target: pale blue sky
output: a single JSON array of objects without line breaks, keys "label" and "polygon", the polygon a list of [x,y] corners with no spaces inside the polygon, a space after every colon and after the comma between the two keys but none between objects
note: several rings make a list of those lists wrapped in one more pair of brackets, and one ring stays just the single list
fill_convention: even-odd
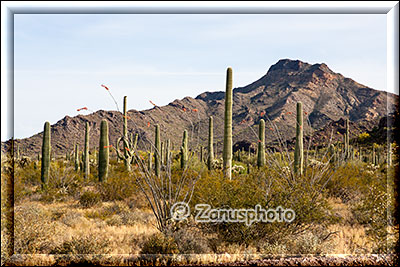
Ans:
[{"label": "pale blue sky", "polygon": [[[271,65],[283,58],[297,59],[310,63],[325,63],[333,70],[375,89],[386,90],[386,15],[280,15],[276,14],[254,15],[148,15],[119,15],[16,14],[14,18],[15,58],[15,138],[28,137],[41,131],[46,120],[53,124],[67,115],[74,116],[78,114],[77,109],[85,106],[94,111],[116,109],[112,100],[101,84],[106,84],[122,107],[122,96],[128,95],[128,108],[140,110],[152,108],[149,100],[159,105],[165,105],[174,100],[189,96],[194,97],[205,91],[218,91],[224,89],[226,67],[231,66],[234,72],[234,87],[244,86],[263,76]],[[89,114],[83,111],[79,114]]]}]

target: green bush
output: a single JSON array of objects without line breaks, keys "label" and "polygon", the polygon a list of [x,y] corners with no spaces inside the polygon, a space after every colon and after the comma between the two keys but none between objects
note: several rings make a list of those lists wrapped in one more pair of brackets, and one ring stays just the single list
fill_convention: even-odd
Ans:
[{"label": "green bush", "polygon": [[199,225],[205,233],[217,234],[219,242],[243,244],[244,245],[255,245],[264,240],[269,240],[272,242],[278,242],[288,237],[294,238],[303,230],[321,225],[326,225],[335,221],[335,219],[326,200],[323,196],[323,190],[321,193],[314,189],[320,187],[311,183],[310,178],[304,177],[292,181],[290,185],[279,176],[266,168],[256,170],[249,175],[235,175],[232,180],[224,179],[220,171],[214,171],[201,177],[196,186],[191,205],[193,211],[196,204],[204,203],[209,205],[213,208],[253,209],[258,204],[265,209],[281,207],[287,209],[289,208],[295,211],[296,217],[294,221],[290,223],[280,222],[255,222],[249,226],[244,223],[232,222],[202,223]]},{"label": "green bush", "polygon": [[100,193],[101,197],[103,201],[107,201],[122,200],[130,198],[131,196],[140,193],[136,183],[134,177],[138,175],[134,169],[133,174],[130,174],[123,169],[123,164],[119,164],[121,165],[114,169],[112,167],[109,173],[107,180],[101,183],[97,183],[97,188]]}]

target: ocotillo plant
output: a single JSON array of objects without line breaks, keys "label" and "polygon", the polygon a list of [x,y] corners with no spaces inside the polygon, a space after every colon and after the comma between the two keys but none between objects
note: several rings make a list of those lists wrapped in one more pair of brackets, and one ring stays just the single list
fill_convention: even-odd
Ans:
[{"label": "ocotillo plant", "polygon": [[259,135],[258,146],[258,150],[257,165],[259,168],[264,166],[265,164],[265,123],[264,119],[261,119],[259,123]]},{"label": "ocotillo plant", "polygon": [[83,162],[84,176],[85,180],[87,180],[89,176],[90,171],[89,154],[89,133],[90,129],[89,126],[89,122],[86,122],[85,135],[85,140],[83,156]]},{"label": "ocotillo plant", "polygon": [[303,146],[303,112],[302,103],[298,101],[297,106],[297,110],[296,131],[296,140],[294,158],[294,172],[297,174],[302,175],[303,173],[303,163],[304,159]]},{"label": "ocotillo plant", "polygon": [[98,173],[99,178],[98,176],[100,182],[102,182],[106,180],[108,175],[109,155],[109,143],[108,128],[108,124],[106,120],[102,120],[101,122],[100,129],[99,151]]},{"label": "ocotillo plant", "polygon": [[160,128],[158,124],[156,125],[155,126],[155,151],[154,155],[155,159],[155,172],[156,176],[158,176],[160,175],[161,165],[161,147],[160,132]]},{"label": "ocotillo plant", "polygon": [[42,153],[41,172],[41,176],[42,188],[43,188],[47,185],[50,171],[50,163],[51,145],[51,141],[50,124],[47,120],[44,125],[43,137],[42,148]]},{"label": "ocotillo plant", "polygon": [[208,146],[208,159],[207,163],[208,167],[208,170],[212,170],[212,164],[214,160],[213,140],[213,118],[211,115],[209,118],[209,129]]},{"label": "ocotillo plant", "polygon": [[187,130],[184,130],[182,143],[181,150],[181,168],[184,169],[187,167],[188,151],[188,134]]},{"label": "ocotillo plant", "polygon": [[232,172],[232,100],[233,96],[232,85],[232,69],[229,67],[227,70],[226,84],[225,101],[225,110],[224,133],[224,138],[223,161],[223,167],[224,177],[231,179],[232,175],[231,170]]}]

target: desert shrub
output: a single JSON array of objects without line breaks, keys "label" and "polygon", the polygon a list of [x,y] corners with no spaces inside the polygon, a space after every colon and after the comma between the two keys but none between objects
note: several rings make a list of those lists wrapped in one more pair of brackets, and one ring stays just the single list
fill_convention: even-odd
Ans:
[{"label": "desert shrub", "polygon": [[80,196],[79,201],[79,203],[82,207],[87,208],[93,207],[101,202],[101,197],[99,193],[91,191],[86,191]]},{"label": "desert shrub", "polygon": [[73,236],[70,240],[64,241],[61,245],[57,246],[50,251],[50,254],[105,254],[110,252],[109,244],[110,244],[108,239],[101,235],[95,235],[91,234],[93,235]]},{"label": "desert shrub", "polygon": [[203,231],[210,234],[217,234],[219,242],[234,243],[248,245],[256,245],[259,241],[267,239],[273,242],[279,242],[289,236],[294,237],[300,234],[307,228],[311,228],[320,224],[324,225],[335,222],[335,219],[326,200],[323,196],[323,191],[319,192],[313,188],[314,185],[305,176],[291,182],[290,186],[277,175],[265,167],[264,169],[256,170],[249,175],[236,176],[230,181],[225,179],[220,171],[211,172],[210,175],[204,175],[198,182],[191,206],[202,203],[208,204],[213,208],[254,209],[257,204],[265,209],[281,207],[294,210],[296,217],[294,221],[290,223],[280,222],[266,223],[268,222],[253,222],[249,227],[243,222],[226,222],[204,223],[199,224]]},{"label": "desert shrub", "polygon": [[151,223],[154,219],[154,215],[153,213],[145,212],[141,210],[137,209],[133,210],[135,211],[123,212],[119,215],[121,219],[123,225],[133,225],[137,223],[142,223],[146,224]]},{"label": "desert shrub", "polygon": [[139,192],[137,185],[134,178],[136,174],[135,173],[131,174],[127,173],[123,168],[123,166],[119,166],[111,171],[107,180],[101,183],[97,183],[97,188],[100,193],[102,200],[105,201],[124,200]]},{"label": "desert shrub", "polygon": [[194,228],[184,227],[173,233],[173,237],[176,243],[181,254],[201,254],[210,253],[211,251],[208,244],[208,240],[200,230]]},{"label": "desert shrub", "polygon": [[81,213],[73,211],[67,211],[67,212],[63,214],[60,218],[60,221],[64,224],[70,227],[74,227],[79,224],[86,220],[82,215]]},{"label": "desert shrub", "polygon": [[[51,162],[49,179],[47,185],[42,189],[41,187],[37,187],[37,192],[41,194],[40,197],[40,201],[45,202],[61,202],[76,197],[79,193],[80,188],[82,184],[83,179],[80,174],[75,172],[72,166],[67,165],[62,161],[60,160],[55,162]],[[39,171],[39,180],[40,178],[40,169]]]},{"label": "desert shrub", "polygon": [[392,192],[388,190],[387,184],[382,183],[369,186],[368,191],[363,194],[361,198],[352,208],[352,212],[357,221],[361,224],[367,226],[366,232],[369,237],[374,243],[375,245],[373,249],[375,253],[387,253],[393,251],[394,241],[394,234],[392,230],[393,228],[393,223],[392,219],[394,215],[394,197]]},{"label": "desert shrub", "polygon": [[339,198],[345,203],[351,200],[357,199],[365,190],[367,186],[372,184],[375,179],[376,179],[378,174],[371,170],[370,166],[366,164],[359,162],[353,162],[342,165],[336,168],[332,177],[328,182],[326,187],[328,195]]},{"label": "desert shrub", "polygon": [[144,243],[140,253],[143,254],[174,254],[179,253],[179,249],[174,238],[170,236],[168,237],[161,233],[158,233],[151,235]]},{"label": "desert shrub", "polygon": [[365,133],[360,133],[357,138],[357,141],[360,143],[365,143],[370,139],[370,135],[369,134],[364,132]]},{"label": "desert shrub", "polygon": [[15,253],[20,254],[27,254],[48,253],[49,249],[51,249],[52,244],[50,240],[53,236],[57,234],[57,230],[55,224],[52,223],[50,216],[43,207],[43,205],[28,203],[24,205],[15,207]]},{"label": "desert shrub", "polygon": [[34,188],[40,186],[40,168],[34,169],[34,163],[30,162],[32,163],[27,164],[24,168],[20,167],[17,163],[15,166],[14,173],[14,198],[16,203],[19,203],[25,199],[30,196],[35,192]]}]

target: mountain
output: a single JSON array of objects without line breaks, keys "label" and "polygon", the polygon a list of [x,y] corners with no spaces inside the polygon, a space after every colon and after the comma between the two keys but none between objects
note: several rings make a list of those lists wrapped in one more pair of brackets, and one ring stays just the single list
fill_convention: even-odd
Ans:
[{"label": "mountain", "polygon": [[[369,131],[377,124],[381,118],[397,109],[398,95],[370,88],[331,70],[326,64],[310,64],[298,60],[282,59],[270,67],[267,73],[258,80],[246,86],[235,88],[233,95],[233,142],[244,140],[256,143],[258,139],[257,134],[257,124],[261,118],[266,119],[266,136],[267,142],[274,140],[280,135],[283,140],[291,140],[295,134],[296,102],[303,101],[303,110],[308,123],[304,127],[305,135],[315,132],[322,131],[331,124],[348,118],[352,125],[362,125],[361,130]],[[177,150],[180,146],[183,130],[187,129],[192,139],[192,146],[199,144],[206,146],[208,133],[208,116],[214,116],[214,127],[215,151],[222,152],[223,129],[224,119],[224,91],[218,92],[204,92],[195,98],[187,97],[180,100],[175,100],[168,105],[141,111],[133,110],[128,111],[128,127],[130,132],[139,134],[139,144],[142,149],[149,148],[149,142],[154,140],[154,124],[160,124],[161,134],[163,140],[170,138]],[[100,121],[105,118],[109,123],[110,142],[114,145],[117,138],[122,134],[122,114],[116,111],[107,111],[101,110],[88,115],[80,115],[73,117],[66,116],[51,127],[52,146],[56,155],[63,155],[67,151],[72,151],[75,143],[83,147],[85,122],[88,121],[91,128],[90,139],[90,147],[98,147]],[[30,155],[40,152],[42,132],[28,138],[17,140],[21,145],[21,150]],[[341,136],[335,131],[335,138],[341,140]],[[2,152],[8,144],[2,142]],[[278,128],[279,132],[274,129],[274,124]]]}]

